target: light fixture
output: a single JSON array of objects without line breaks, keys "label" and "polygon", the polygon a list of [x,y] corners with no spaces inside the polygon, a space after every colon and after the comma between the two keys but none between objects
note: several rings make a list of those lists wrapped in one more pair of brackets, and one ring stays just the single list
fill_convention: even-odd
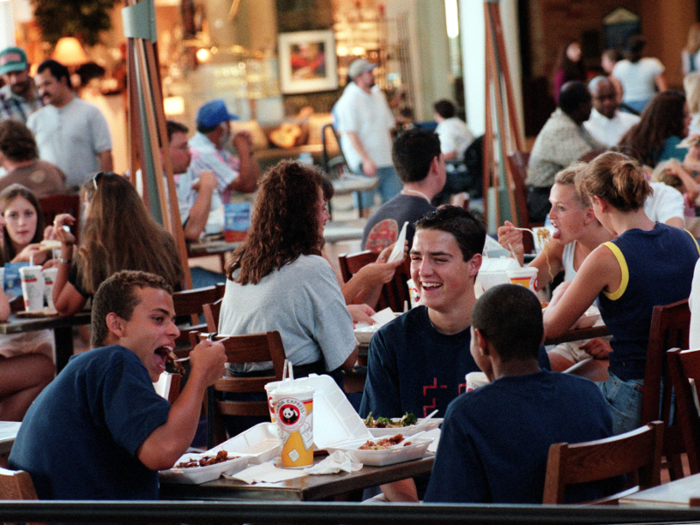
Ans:
[{"label": "light fixture", "polygon": [[184,98],[180,96],[171,96],[164,98],[164,112],[166,116],[175,116],[184,114],[185,110],[185,105]]},{"label": "light fixture", "polygon": [[197,61],[200,63],[207,63],[211,61],[212,55],[212,54],[209,49],[205,48],[201,48],[197,50],[196,55]]},{"label": "light fixture", "polygon": [[88,62],[88,58],[82,46],[77,38],[73,37],[62,37],[57,43],[51,56],[55,60],[68,67],[78,66]]}]

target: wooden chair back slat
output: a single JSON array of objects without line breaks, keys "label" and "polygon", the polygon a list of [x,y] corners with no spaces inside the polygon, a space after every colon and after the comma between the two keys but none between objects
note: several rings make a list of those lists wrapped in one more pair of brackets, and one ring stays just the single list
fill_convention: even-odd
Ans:
[{"label": "wooden chair back slat", "polygon": [[[285,357],[284,349],[280,334],[276,331],[266,333],[235,336],[219,336],[214,339],[224,344],[229,363],[264,362],[272,361],[273,367],[269,374],[262,376],[225,376],[218,380],[207,392],[207,403],[208,447],[210,448],[224,441],[226,437],[222,415],[243,416],[264,416],[268,415],[267,401],[225,401],[218,399],[217,392],[260,393],[265,393],[264,384],[282,379]],[[192,337],[200,341],[209,337],[208,333],[198,333]]]},{"label": "wooden chair back slat", "polygon": [[203,305],[203,311],[206,323],[207,331],[212,332],[218,332],[218,324],[221,306],[223,298],[210,303]]},{"label": "wooden chair back slat", "polygon": [[[664,426],[662,422],[656,421],[627,433],[599,440],[575,444],[560,443],[551,445],[548,457],[543,500],[544,504],[563,504],[566,486],[579,483],[604,480],[625,474],[638,473],[639,485],[636,490],[649,488],[660,484],[660,467]],[[626,490],[604,499],[608,502],[634,491]]]},{"label": "wooden chair back slat", "polygon": [[[410,297],[408,287],[406,283],[410,278],[410,259],[406,257],[403,265],[396,269],[393,279],[382,286],[382,288],[377,305],[369,305],[379,310],[389,307],[395,312],[403,312],[405,302],[410,303]],[[369,250],[367,250],[351,254],[342,254],[338,257],[341,274],[345,282],[349,281],[361,268],[368,264],[375,262],[377,258],[377,254]]]},{"label": "wooden chair back slat", "polygon": [[[691,475],[700,473],[700,430],[700,417],[696,403],[697,389],[700,385],[700,349],[683,350],[676,348],[668,351],[667,356],[669,370],[676,398],[676,417],[680,425]],[[690,384],[691,379],[695,383],[695,388]]]},{"label": "wooden chair back slat", "polygon": [[690,311],[687,299],[663,306],[655,306],[653,311],[646,360],[644,383],[642,389],[642,409],[641,420],[642,424],[661,419],[666,425],[664,437],[664,453],[671,480],[683,477],[681,455],[685,450],[681,429],[677,421],[671,422],[672,390],[670,386],[672,383],[667,364],[666,355],[667,350],[676,347],[687,350],[690,326]]},{"label": "wooden chair back slat", "polygon": [[0,468],[0,500],[36,500],[38,499],[30,474],[24,471],[16,471]]}]

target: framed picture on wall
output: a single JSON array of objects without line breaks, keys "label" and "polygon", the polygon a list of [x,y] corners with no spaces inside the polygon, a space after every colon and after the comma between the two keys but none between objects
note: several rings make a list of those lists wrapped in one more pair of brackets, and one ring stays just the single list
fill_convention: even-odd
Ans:
[{"label": "framed picture on wall", "polygon": [[338,88],[337,60],[333,30],[319,30],[278,34],[278,50],[282,93],[287,94],[304,93],[333,90]]}]

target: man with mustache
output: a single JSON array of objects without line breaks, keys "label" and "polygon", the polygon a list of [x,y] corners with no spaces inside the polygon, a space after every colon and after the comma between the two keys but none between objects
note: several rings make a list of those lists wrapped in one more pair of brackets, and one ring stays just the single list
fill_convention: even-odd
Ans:
[{"label": "man with mustache", "polygon": [[[253,155],[252,135],[247,131],[239,131],[232,136],[230,121],[240,119],[237,115],[229,113],[223,100],[217,99],[206,103],[199,108],[196,119],[197,132],[188,140],[191,156],[190,174],[193,181],[198,181],[204,177],[206,172],[213,172],[218,182],[210,200],[210,210],[216,212],[209,215],[205,229],[206,233],[220,233],[224,226],[223,203],[228,201],[231,191],[250,193],[256,190],[261,169]],[[199,191],[194,185],[187,200],[194,201]],[[238,154],[238,158],[226,149],[232,143]]]},{"label": "man with mustache", "polygon": [[54,60],[44,60],[37,70],[36,81],[41,99],[45,106],[30,116],[27,121],[27,126],[34,134],[39,150],[39,157],[57,166],[66,174],[66,185],[76,191],[91,177],[98,171],[112,171],[113,167],[111,136],[105,118],[98,108],[78,98],[73,92],[68,70],[65,66]]},{"label": "man with mustache", "polygon": [[11,118],[25,123],[30,114],[43,106],[33,79],[29,75],[29,66],[25,52],[19,47],[9,47],[0,52],[0,75],[5,85],[0,90],[0,121]]}]

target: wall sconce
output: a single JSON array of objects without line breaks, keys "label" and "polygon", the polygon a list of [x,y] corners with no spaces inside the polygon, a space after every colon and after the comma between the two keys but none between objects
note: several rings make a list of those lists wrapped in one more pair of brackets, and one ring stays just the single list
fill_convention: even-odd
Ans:
[{"label": "wall sconce", "polygon": [[197,61],[202,64],[210,62],[212,57],[212,54],[209,49],[203,48],[201,48],[197,50],[196,55]]},{"label": "wall sconce", "polygon": [[164,112],[166,116],[175,116],[184,114],[185,110],[185,105],[184,98],[180,96],[173,96],[169,97],[164,97]]},{"label": "wall sconce", "polygon": [[67,67],[72,67],[81,65],[88,62],[88,58],[82,46],[76,37],[62,37],[57,43],[51,57]]}]

